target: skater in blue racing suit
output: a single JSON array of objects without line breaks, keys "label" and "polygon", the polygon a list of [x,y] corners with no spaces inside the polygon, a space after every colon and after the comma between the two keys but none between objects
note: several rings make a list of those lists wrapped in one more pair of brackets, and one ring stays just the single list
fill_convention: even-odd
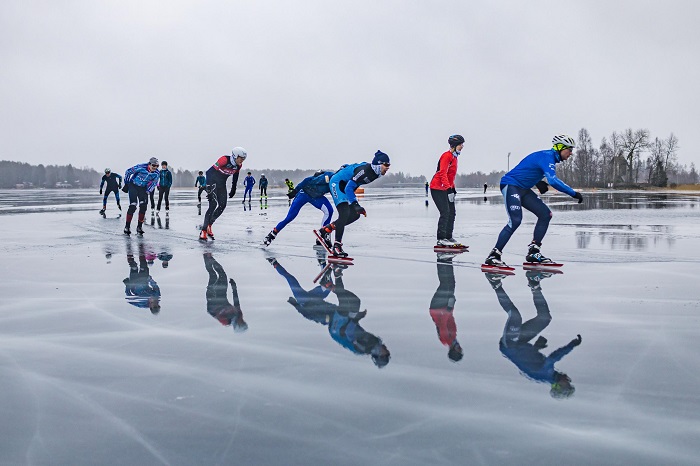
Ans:
[{"label": "skater in blue racing suit", "polygon": [[369,183],[386,174],[390,166],[390,160],[388,155],[378,149],[371,163],[364,162],[345,166],[333,175],[329,184],[331,195],[338,211],[338,217],[336,221],[322,228],[320,232],[325,236],[335,230],[335,241],[331,250],[332,254],[338,257],[348,257],[342,247],[342,239],[345,227],[359,219],[360,215],[366,215],[366,211],[358,202],[354,191],[360,186]]},{"label": "skater in blue racing suit", "polygon": [[526,274],[528,285],[532,292],[534,304],[537,312],[536,316],[524,323],[520,313],[504,290],[501,282],[505,275],[494,273],[486,273],[485,276],[496,293],[499,303],[508,316],[502,337],[499,343],[500,352],[515,365],[528,378],[537,382],[542,382],[550,385],[550,395],[555,398],[566,398],[572,396],[575,390],[568,375],[556,370],[553,366],[582,342],[580,334],[564,346],[545,356],[541,352],[547,345],[547,339],[540,335],[534,343],[530,342],[547,327],[552,319],[548,305],[541,291],[541,281],[553,274],[548,272],[528,270]]},{"label": "skater in blue racing suit", "polygon": [[[263,241],[266,246],[272,242],[283,228],[296,218],[301,208],[305,205],[309,203],[318,209],[323,213],[322,226],[328,225],[334,212],[332,207],[325,194],[330,193],[329,182],[334,173],[330,171],[325,172],[319,171],[313,175],[304,179],[293,189],[287,194],[289,198],[293,200],[286,217],[273,228]],[[330,236],[326,234],[324,237],[329,250],[332,246],[330,242]]]},{"label": "skater in blue racing suit", "polygon": [[[551,211],[537,195],[530,188],[537,187],[540,193],[544,194],[550,185],[559,191],[574,197],[580,204],[583,199],[582,195],[571,188],[557,177],[555,168],[556,164],[565,161],[570,157],[576,143],[570,136],[564,135],[554,136],[552,149],[535,152],[524,158],[517,166],[502,177],[500,183],[500,187],[508,216],[508,223],[500,232],[496,245],[485,261],[485,265],[498,267],[507,265],[502,261],[502,251],[512,235],[522,222],[522,208],[526,209],[535,214],[537,218],[532,241],[529,245],[525,261],[533,263],[554,263],[551,259],[544,257],[540,252],[542,241],[547,231],[552,215]],[[547,183],[542,179],[546,177]]]},{"label": "skater in blue racing suit", "polygon": [[244,191],[243,199],[242,203],[245,203],[246,197],[247,195],[248,199],[249,204],[252,199],[252,191],[253,187],[256,183],[255,178],[252,176],[251,172],[247,172],[247,176],[243,179]]},{"label": "skater in blue racing suit", "polygon": [[[355,294],[345,289],[342,278],[342,266],[327,267],[319,285],[309,291],[303,289],[296,278],[280,265],[276,259],[270,257],[268,260],[278,273],[287,280],[293,295],[288,301],[301,315],[307,319],[327,326],[331,338],[343,347],[358,355],[370,355],[373,362],[379,369],[389,364],[390,352],[379,337],[364,330],[358,322],[366,315],[366,311],[360,311],[361,301]],[[324,301],[331,291],[338,298],[338,305]],[[331,277],[331,271],[335,278],[335,285]]]}]

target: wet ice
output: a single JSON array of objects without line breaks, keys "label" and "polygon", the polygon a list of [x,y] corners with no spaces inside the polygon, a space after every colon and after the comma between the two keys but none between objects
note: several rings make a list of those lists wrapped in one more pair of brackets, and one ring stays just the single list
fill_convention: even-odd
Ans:
[{"label": "wet ice", "polygon": [[[311,232],[322,220],[316,209],[304,209],[267,249],[260,246],[264,235],[287,213],[287,198],[272,195],[266,207],[232,202],[215,227],[215,242],[198,243],[196,192],[174,191],[170,216],[147,214],[145,238],[125,237],[114,205],[108,205],[107,218],[98,216],[101,199],[76,191],[1,191],[0,364],[3,422],[0,449],[1,463],[343,464],[551,463],[563,459],[575,463],[693,464],[698,453],[697,329],[699,305],[694,279],[698,261],[698,199],[694,195],[610,192],[587,195],[584,206],[573,205],[565,196],[545,196],[555,214],[543,247],[546,255],[565,263],[563,274],[534,276],[518,268],[514,276],[493,279],[478,269],[506,219],[499,196],[482,197],[481,190],[459,193],[455,233],[471,251],[439,261],[432,250],[437,213],[419,192],[370,190],[362,202],[369,215],[347,228],[344,243],[357,264],[313,281],[324,269]],[[520,264],[535,221],[528,213],[504,252],[505,261]],[[158,286],[158,312],[129,300],[129,286],[152,288]],[[565,375],[574,389],[568,398],[551,395],[554,372]],[[300,296],[319,307],[313,312],[299,305]],[[458,342],[462,357],[455,358],[454,341]],[[560,375],[557,390],[568,391]],[[581,344],[567,348],[581,334]]]}]

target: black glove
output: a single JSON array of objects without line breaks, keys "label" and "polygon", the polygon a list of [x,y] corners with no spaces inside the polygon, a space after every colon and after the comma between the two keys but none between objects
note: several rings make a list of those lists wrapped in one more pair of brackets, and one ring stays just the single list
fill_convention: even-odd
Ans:
[{"label": "black glove", "polygon": [[297,195],[298,191],[295,189],[288,192],[287,195],[289,199],[293,199]]},{"label": "black glove", "polygon": [[100,196],[102,194],[103,192],[103,191],[101,188],[99,191]]},{"label": "black glove", "polygon": [[128,183],[125,183],[122,189],[122,190],[124,193],[128,193]]},{"label": "black glove", "polygon": [[578,192],[577,191],[573,197],[573,198],[577,199],[579,204],[583,202],[583,196]]},{"label": "black glove", "polygon": [[573,346],[577,346],[581,344],[582,340],[580,333],[579,335],[578,333],[577,337],[570,342]]},{"label": "black glove", "polygon": [[122,185],[120,182],[118,185],[118,189],[122,189]]},{"label": "black glove", "polygon": [[229,193],[229,198],[233,198],[235,194],[236,190],[234,187]]},{"label": "black glove", "polygon": [[543,180],[541,180],[535,184],[536,187],[540,193],[540,194],[544,194],[548,191],[549,187],[549,185]]},{"label": "black glove", "polygon": [[360,214],[366,216],[366,210],[356,201],[351,204],[357,214]]}]

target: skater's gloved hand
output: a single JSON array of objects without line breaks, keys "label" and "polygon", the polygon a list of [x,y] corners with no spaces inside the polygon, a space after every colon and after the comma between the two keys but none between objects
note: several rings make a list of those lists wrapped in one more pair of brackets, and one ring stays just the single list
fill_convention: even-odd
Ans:
[{"label": "skater's gloved hand", "polygon": [[235,194],[236,190],[237,189],[231,189],[231,191],[229,193],[229,198],[233,198]]},{"label": "skater's gloved hand", "polygon": [[296,189],[293,190],[288,192],[287,195],[289,199],[292,199],[297,196],[298,190]]},{"label": "skater's gloved hand", "polygon": [[583,202],[583,196],[578,192],[577,191],[573,197],[573,198],[577,199],[579,204]]},{"label": "skater's gloved hand", "polygon": [[577,337],[570,342],[573,346],[577,346],[581,344],[582,340],[580,333],[579,335],[578,333]]},{"label": "skater's gloved hand", "polygon": [[103,192],[103,191],[101,188],[99,191],[100,196],[102,194]]},{"label": "skater's gloved hand", "polygon": [[356,213],[363,215],[366,217],[366,211],[362,206],[358,205],[360,204],[356,201],[351,204],[351,205],[354,209]]},{"label": "skater's gloved hand", "polygon": [[544,180],[540,180],[540,181],[535,184],[537,185],[535,185],[540,193],[540,194],[544,194],[548,191],[549,187],[549,186]]},{"label": "skater's gloved hand", "polygon": [[122,189],[122,190],[124,193],[128,193],[128,184],[125,183]]},{"label": "skater's gloved hand", "polygon": [[453,193],[449,192],[447,196],[448,197],[448,201],[454,203],[455,199],[455,193]]}]

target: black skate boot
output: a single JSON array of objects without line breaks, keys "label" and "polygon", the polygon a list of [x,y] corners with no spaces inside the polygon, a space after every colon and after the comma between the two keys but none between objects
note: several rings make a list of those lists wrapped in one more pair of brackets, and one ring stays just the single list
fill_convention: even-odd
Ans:
[{"label": "black skate boot", "polygon": [[269,246],[271,243],[276,237],[277,232],[276,232],[274,228],[272,231],[270,231],[263,241],[263,242],[265,246]]},{"label": "black skate boot", "polygon": [[331,239],[331,232],[326,230],[325,228],[322,228],[319,232],[328,249],[332,249],[333,245],[333,243]]},{"label": "black skate boot", "polygon": [[494,248],[484,262],[484,265],[496,267],[507,267],[507,264],[504,263],[501,258],[502,253],[498,249]]},{"label": "black skate boot", "polygon": [[124,234],[129,235],[131,234],[130,225],[126,225],[124,229]]},{"label": "black skate boot", "polygon": [[105,215],[105,210],[107,209],[103,208],[98,212],[102,215]]},{"label": "black skate boot", "polygon": [[526,261],[531,263],[540,264],[551,264],[555,262],[544,256],[540,252],[540,246],[533,242],[529,245],[528,249],[528,253],[526,256]]},{"label": "black skate boot", "polygon": [[348,257],[348,254],[344,251],[342,247],[342,243],[338,241],[335,241],[331,250],[333,256],[343,258]]},{"label": "black skate boot", "polygon": [[143,236],[144,232],[143,228],[142,227],[142,223],[139,223],[137,226],[137,227],[136,231],[139,236]]}]

